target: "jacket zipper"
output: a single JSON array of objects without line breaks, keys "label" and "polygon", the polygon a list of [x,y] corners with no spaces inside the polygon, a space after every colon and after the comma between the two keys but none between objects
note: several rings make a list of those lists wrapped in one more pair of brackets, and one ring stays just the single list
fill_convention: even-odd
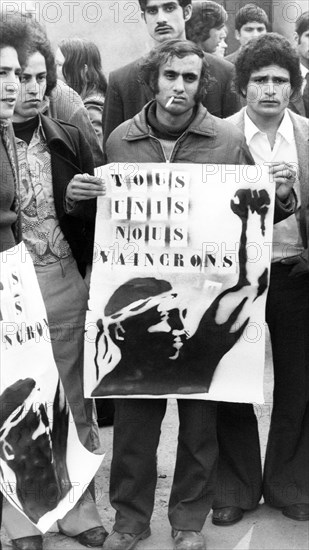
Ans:
[{"label": "jacket zipper", "polygon": [[172,150],[170,160],[167,159],[162,145],[159,139],[151,134],[149,134],[149,138],[150,137],[159,143],[162,153],[166,163],[168,164],[172,162],[176,152],[176,147],[178,150],[178,146],[181,139],[185,136],[186,132],[183,132],[175,142],[174,146]]}]

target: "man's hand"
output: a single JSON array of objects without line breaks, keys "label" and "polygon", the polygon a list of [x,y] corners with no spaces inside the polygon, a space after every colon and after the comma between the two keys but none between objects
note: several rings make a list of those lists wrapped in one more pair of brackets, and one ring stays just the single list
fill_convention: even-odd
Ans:
[{"label": "man's hand", "polygon": [[106,191],[106,186],[104,180],[98,177],[87,174],[77,174],[69,183],[67,187],[66,194],[66,199],[73,201],[89,200],[101,196],[105,195]]},{"label": "man's hand", "polygon": [[276,184],[276,194],[280,200],[286,200],[290,194],[291,191],[296,180],[296,176],[297,174],[295,166],[289,163],[281,161],[283,162],[274,162],[270,163],[270,173],[273,177]]}]

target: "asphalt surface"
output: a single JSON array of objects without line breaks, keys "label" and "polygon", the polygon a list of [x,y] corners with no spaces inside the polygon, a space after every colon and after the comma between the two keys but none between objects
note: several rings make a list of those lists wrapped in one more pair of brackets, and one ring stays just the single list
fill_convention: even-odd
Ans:
[{"label": "asphalt surface", "polygon": [[[211,522],[211,513],[208,517],[203,530],[208,550],[309,550],[309,522],[299,522],[291,520],[283,516],[280,510],[272,509],[261,502],[259,506],[255,511],[246,513],[241,521],[234,526],[226,527],[216,527]],[[173,546],[167,514],[167,509],[169,493],[173,472],[178,423],[176,400],[170,400],[162,428],[162,435],[158,455],[158,481],[155,508],[151,524],[152,535],[147,539],[138,543],[136,550],[172,550]],[[105,527],[110,533],[113,524],[114,512],[108,502],[108,483],[112,441],[112,427],[100,428],[102,444],[106,454],[97,475],[96,482],[97,504]],[[272,405],[271,398],[273,383],[271,355],[268,344],[264,386],[265,398],[265,404],[256,408],[259,425],[262,453],[264,457]],[[76,550],[85,548],[74,540],[59,534],[55,525],[44,537],[44,550]],[[12,546],[4,531],[2,537],[3,550],[9,550]]]}]

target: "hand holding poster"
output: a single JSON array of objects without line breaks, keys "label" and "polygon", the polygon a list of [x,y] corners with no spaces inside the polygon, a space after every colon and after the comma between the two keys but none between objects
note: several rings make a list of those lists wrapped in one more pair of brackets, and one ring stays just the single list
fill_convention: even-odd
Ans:
[{"label": "hand holding poster", "polygon": [[[62,518],[77,502],[93,477],[102,460],[103,455],[94,455],[85,449],[79,440],[74,422],[60,381],[51,346],[46,312],[30,256],[22,242],[17,246],[2,253],[0,258],[1,264],[0,290],[1,294],[0,326],[1,336],[1,383],[0,406],[0,473],[1,489],[7,499],[39,529],[44,533],[58,519]],[[88,466],[81,469],[81,463]]]},{"label": "hand holding poster", "polygon": [[269,183],[269,177],[256,166],[178,165],[169,164],[133,165],[112,164],[100,170],[107,185],[107,195],[98,201],[93,269],[86,326],[85,359],[85,396],[145,396],[150,397],[171,396],[233,401],[263,401],[262,385],[264,358],[264,312],[269,273],[274,201],[274,186]]}]

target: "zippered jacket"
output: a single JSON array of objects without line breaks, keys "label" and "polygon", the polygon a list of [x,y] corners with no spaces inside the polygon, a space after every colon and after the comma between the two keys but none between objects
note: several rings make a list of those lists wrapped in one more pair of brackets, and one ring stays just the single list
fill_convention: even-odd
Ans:
[{"label": "zippered jacket", "polygon": [[[171,157],[169,161],[175,163],[190,163],[239,164],[254,164],[254,161],[248,149],[244,135],[232,124],[210,114],[203,105],[199,104],[196,116],[192,123],[178,139],[175,144]],[[132,162],[141,163],[150,162],[154,163],[167,162],[159,139],[154,136],[151,128],[147,122],[147,112],[153,101],[151,101],[133,118],[123,123],[114,130],[107,141],[106,148],[107,162]]]}]

